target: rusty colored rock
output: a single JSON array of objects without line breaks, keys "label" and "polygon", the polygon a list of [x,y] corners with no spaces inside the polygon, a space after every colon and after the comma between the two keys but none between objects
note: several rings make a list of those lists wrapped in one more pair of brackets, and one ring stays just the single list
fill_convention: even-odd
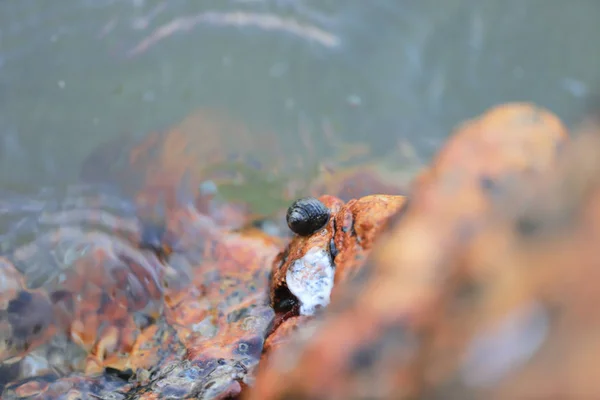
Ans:
[{"label": "rusty colored rock", "polygon": [[431,167],[416,180],[407,208],[396,216],[389,230],[381,236],[362,271],[332,303],[310,338],[297,341],[271,357],[268,364],[262,368],[249,399],[316,398],[341,399],[360,398],[415,398],[426,388],[431,377],[424,375],[422,363],[429,354],[431,336],[447,308],[447,290],[454,282],[460,263],[460,253],[466,243],[480,231],[496,202],[513,182],[519,182],[523,179],[533,182],[554,165],[560,145],[566,141],[566,130],[555,116],[530,104],[508,104],[496,108],[462,126],[450,139],[434,160]]},{"label": "rusty colored rock", "polygon": [[[311,315],[319,308],[325,306],[329,296],[327,285],[333,285],[334,274],[333,259],[331,248],[335,231],[335,217],[330,217],[326,225],[321,229],[309,236],[295,236],[285,250],[278,255],[273,264],[271,291],[272,306],[278,315],[296,315],[300,314]],[[314,295],[321,299],[313,298],[317,303],[304,305],[305,310],[301,310],[302,302],[293,291],[304,289],[298,284],[311,281],[310,287],[315,291]],[[338,198],[326,195],[318,199],[329,209],[332,216],[336,215],[344,203]],[[289,281],[291,276],[294,281]],[[310,297],[310,292],[305,293]]]},{"label": "rusty colored rock", "polygon": [[449,315],[439,324],[444,327],[437,336],[463,337],[455,343],[454,352],[439,352],[439,338],[428,364],[432,371],[442,355],[448,357],[447,365],[456,366],[443,375],[437,370],[436,378],[455,379],[457,396],[499,398],[594,398],[600,395],[597,383],[600,376],[592,364],[599,354],[598,330],[600,321],[596,315],[598,267],[597,234],[600,221],[600,167],[598,153],[600,142],[596,133],[577,138],[567,149],[559,165],[534,184],[522,187],[517,201],[509,203],[492,218],[479,235],[471,240],[466,249],[462,274],[476,291],[469,308],[457,309],[451,320]]},{"label": "rusty colored rock", "polygon": [[389,219],[398,213],[406,204],[405,196],[389,195],[369,195],[360,198],[351,200],[335,215],[335,228],[334,243],[336,251],[335,262],[336,267],[335,280],[336,284],[352,279],[357,273],[381,233],[387,226]]},{"label": "rusty colored rock", "polygon": [[[20,393],[34,393],[41,398],[55,399],[59,389],[74,385],[82,388],[71,392],[85,394],[93,379],[99,384],[97,396],[104,392],[104,384],[110,380],[106,373],[136,377],[129,383],[120,385],[119,391],[141,398],[163,397],[175,393],[204,393],[208,398],[240,392],[246,376],[255,366],[261,357],[264,340],[273,318],[267,291],[269,267],[280,247],[279,241],[259,231],[231,232],[215,224],[214,220],[188,207],[172,212],[165,231],[178,239],[165,265],[151,252],[133,249],[133,244],[98,234],[78,234],[78,243],[86,248],[59,279],[48,283],[45,288],[52,289],[53,307],[69,317],[61,327],[71,340],[88,354],[84,362],[69,378],[51,377],[43,384],[34,380],[7,386],[4,395],[8,398],[21,398]],[[43,240],[71,240],[76,233],[68,230],[46,237],[16,253],[21,263],[32,256],[34,247],[49,244]],[[42,342],[52,340],[54,333],[44,328]],[[187,374],[185,379],[180,378],[183,370]],[[86,374],[87,378],[80,377],[77,372]]]},{"label": "rusty colored rock", "polygon": [[405,201],[404,196],[372,195],[350,200],[346,205],[336,197],[326,195],[319,198],[330,210],[331,216],[327,224],[321,229],[309,236],[295,236],[285,250],[278,255],[274,262],[271,289],[272,304],[277,314],[284,318],[294,315],[314,315],[319,309],[327,307],[333,286],[354,276],[371,248],[375,239],[386,225],[389,218],[401,208]]},{"label": "rusty colored rock", "polygon": [[[530,103],[501,104],[459,127],[431,163],[413,182],[407,197],[370,192],[382,187],[374,180],[353,188],[350,179],[324,180],[336,192],[319,198],[332,212],[326,226],[308,236],[278,237],[254,226],[230,221],[247,218],[249,210],[221,203],[218,216],[207,204],[170,198],[158,224],[95,213],[77,214],[101,223],[109,233],[61,227],[16,250],[0,262],[3,335],[15,339],[15,331],[25,332],[29,348],[0,347],[0,355],[18,365],[17,378],[30,378],[6,385],[3,399],[111,396],[124,399],[195,398],[299,399],[508,398],[598,398],[596,367],[600,319],[596,316],[600,206],[600,141],[591,134],[569,143],[566,128],[555,115]],[[138,196],[153,207],[162,201],[153,183],[180,183],[199,162],[183,152],[190,138],[174,130],[137,148],[131,162],[146,178]],[[84,354],[82,363],[68,366],[58,363],[34,371],[35,360],[47,358],[61,334]],[[29,273],[51,249],[57,268],[49,278]],[[200,183],[209,170],[203,167],[194,173]],[[227,153],[216,139],[215,152],[215,158]],[[74,214],[62,214],[55,221],[75,220]],[[16,319],[14,309],[32,311]],[[373,176],[352,172],[348,177]]]},{"label": "rusty colored rock", "polygon": [[273,348],[282,347],[293,331],[326,308],[330,300],[338,290],[338,286],[355,276],[359,271],[375,240],[386,225],[388,220],[406,203],[403,196],[373,195],[351,200],[346,204],[336,197],[325,195],[318,199],[329,208],[331,216],[327,224],[321,229],[309,236],[295,236],[284,250],[274,259],[271,283],[271,301],[276,314],[273,333],[267,338],[268,347],[264,350],[269,353]]}]

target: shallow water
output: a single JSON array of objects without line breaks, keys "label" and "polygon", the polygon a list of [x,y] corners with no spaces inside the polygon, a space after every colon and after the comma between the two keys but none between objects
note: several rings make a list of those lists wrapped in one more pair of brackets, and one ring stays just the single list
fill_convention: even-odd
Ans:
[{"label": "shallow water", "polygon": [[[122,163],[131,145],[151,133],[179,125],[195,133],[213,121],[231,148],[231,155],[243,153],[246,165],[229,173],[245,175],[246,184],[219,187],[229,199],[244,198],[262,215],[287,205],[281,194],[289,180],[313,176],[321,162],[336,161],[345,143],[365,143],[370,147],[369,158],[399,160],[398,144],[413,149],[419,163],[426,162],[457,123],[499,103],[509,101],[533,101],[551,109],[568,123],[576,121],[596,87],[600,58],[594,38],[600,37],[600,2],[580,0],[575,8],[556,1],[447,0],[441,8],[439,1],[351,0],[230,0],[226,1],[66,0],[51,4],[44,0],[1,1],[0,5],[0,254],[7,254],[45,231],[42,214],[74,209],[98,209],[132,216],[136,213],[129,198],[140,174],[126,179],[108,173],[117,162]],[[241,145],[238,136],[247,128],[256,138],[254,145]],[[88,157],[105,142],[113,147],[101,157]],[[393,167],[404,168],[416,159],[398,161]],[[269,166],[277,164],[278,174],[273,177]],[[120,157],[110,157],[113,149]]]},{"label": "shallow water", "polygon": [[320,142],[324,125],[332,127],[340,141],[361,140],[370,143],[377,155],[401,139],[406,139],[427,158],[457,122],[494,104],[512,100],[532,100],[548,107],[570,122],[581,111],[582,101],[595,87],[599,57],[594,38],[600,37],[600,2],[579,0],[576,7],[562,2],[485,0],[422,1],[374,0],[231,0],[227,1],[65,0],[55,4],[42,0],[21,0],[0,2],[0,185],[34,190],[41,185],[73,183],[78,179],[81,162],[92,149],[111,138],[143,135],[175,124],[199,107],[218,108],[249,125],[273,132],[284,143],[297,143],[301,131],[310,132],[312,144],[326,155],[330,149]]}]

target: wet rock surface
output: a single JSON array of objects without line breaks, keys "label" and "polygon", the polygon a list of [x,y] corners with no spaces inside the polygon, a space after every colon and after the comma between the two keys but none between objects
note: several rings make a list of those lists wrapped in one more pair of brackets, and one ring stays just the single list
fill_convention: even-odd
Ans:
[{"label": "wet rock surface", "polygon": [[[201,185],[203,167],[189,177],[194,160],[156,156],[186,145],[184,136],[147,143],[134,150],[145,161],[133,168],[145,177],[130,203],[82,190],[68,197],[70,204],[27,203],[31,217],[20,220],[18,234],[5,234],[0,269],[0,368],[4,398],[211,399],[358,398],[503,398],[596,397],[595,335],[597,213],[600,167],[594,126],[571,142],[561,121],[548,111],[531,104],[517,103],[498,106],[460,126],[402,196],[406,182],[398,182],[398,193],[366,193],[358,198],[344,198],[349,192],[322,194],[317,198],[329,211],[325,225],[306,235],[277,234],[245,221],[255,218],[219,199],[214,190],[182,195],[178,183],[194,180]],[[163,176],[175,181],[159,190],[153,184]],[[160,175],[161,165],[173,174]],[[364,187],[383,187],[368,181]]]}]

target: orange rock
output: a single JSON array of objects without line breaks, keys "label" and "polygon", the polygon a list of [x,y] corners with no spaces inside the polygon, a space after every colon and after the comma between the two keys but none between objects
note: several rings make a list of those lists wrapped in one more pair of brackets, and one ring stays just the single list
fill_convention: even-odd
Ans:
[{"label": "orange rock", "polygon": [[[38,377],[8,385],[2,396],[46,398],[108,396],[116,390],[139,399],[192,396],[213,399],[245,395],[248,399],[303,398],[535,398],[597,398],[598,319],[593,306],[598,302],[596,245],[600,218],[600,167],[596,140],[567,143],[567,131],[554,115],[529,103],[504,104],[461,126],[412,186],[409,198],[379,194],[346,200],[327,195],[319,198],[332,212],[327,224],[306,237],[278,238],[242,223],[249,210],[232,203],[214,203],[208,198],[180,201],[182,182],[189,179],[238,179],[198,163],[204,156],[211,167],[229,161],[231,147],[213,133],[244,128],[202,112],[180,127],[149,139],[131,154],[132,176],[142,176],[137,205],[148,201],[150,215],[158,209],[162,220],[153,226],[94,211],[77,214],[111,234],[60,227],[11,253],[10,262],[0,260],[2,317],[11,309],[32,310],[25,318],[0,320],[10,341],[19,338],[37,351],[63,331],[86,355],[82,368],[65,369],[67,376]],[[54,256],[57,272],[46,280],[36,276],[21,279],[20,268],[34,270],[41,253]],[[344,197],[378,187],[370,177],[355,193],[346,184],[362,174],[356,169],[343,179],[324,182]],[[18,348],[9,343],[0,349],[0,358],[32,357],[31,348]],[[261,144],[242,134],[238,149]],[[558,150],[566,145],[569,157],[556,164]],[[76,217],[62,213],[54,218],[60,225]],[[206,143],[195,137],[197,127],[207,130]],[[302,289],[324,299],[303,299]],[[163,205],[159,191],[170,192]],[[325,274],[328,287],[317,287]]]},{"label": "orange rock", "polygon": [[507,104],[491,110],[479,118],[464,125],[451,137],[427,170],[415,183],[407,207],[394,220],[389,230],[381,235],[361,273],[334,300],[310,339],[297,340],[283,351],[273,354],[258,376],[255,388],[249,395],[248,399],[320,398],[413,398],[418,396],[432,378],[424,374],[422,363],[429,354],[431,335],[435,335],[448,304],[448,290],[452,290],[460,270],[460,255],[466,243],[476,235],[487,221],[494,206],[511,188],[513,182],[521,183],[523,178],[532,183],[554,165],[559,147],[566,139],[566,130],[555,116],[530,104]]}]

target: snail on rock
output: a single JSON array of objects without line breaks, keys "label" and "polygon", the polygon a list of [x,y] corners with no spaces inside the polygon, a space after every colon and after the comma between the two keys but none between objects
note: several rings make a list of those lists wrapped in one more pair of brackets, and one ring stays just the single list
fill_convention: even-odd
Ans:
[{"label": "snail on rock", "polygon": [[313,197],[305,197],[297,200],[289,207],[286,216],[287,224],[291,231],[300,236],[308,236],[324,227],[330,219],[330,210],[320,201]]}]

